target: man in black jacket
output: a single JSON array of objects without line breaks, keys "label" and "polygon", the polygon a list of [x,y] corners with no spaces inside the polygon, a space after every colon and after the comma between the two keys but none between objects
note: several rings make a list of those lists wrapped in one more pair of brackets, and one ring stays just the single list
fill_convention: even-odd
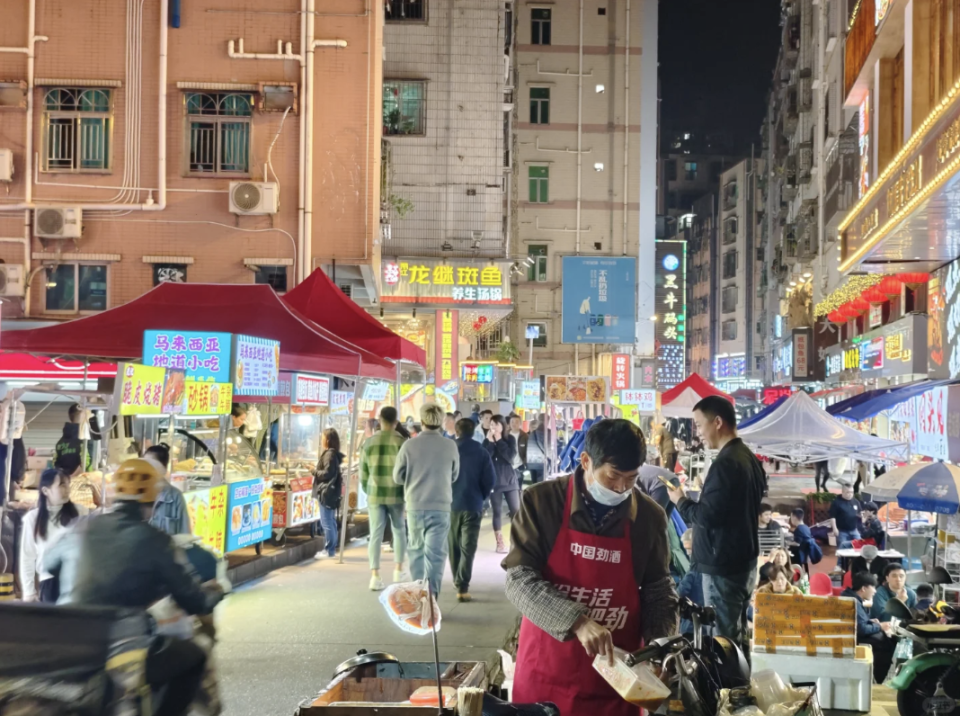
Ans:
[{"label": "man in black jacket", "polygon": [[479,428],[467,417],[456,423],[456,442],[460,457],[459,477],[453,485],[453,500],[451,512],[451,526],[449,536],[449,559],[458,602],[468,602],[472,600],[469,589],[481,525],[484,500],[488,499],[496,483],[496,475],[491,457],[487,450],[473,439],[474,431]]},{"label": "man in black jacket", "polygon": [[687,523],[696,525],[692,561],[703,575],[705,601],[717,610],[717,633],[740,643],[743,639],[748,605],[756,580],[759,551],[758,522],[764,492],[765,478],[762,466],[754,454],[737,436],[735,410],[730,402],[720,396],[710,396],[700,401],[694,408],[694,423],[708,448],[719,451],[709,470],[699,502],[687,499],[682,488],[670,491],[670,497]]}]

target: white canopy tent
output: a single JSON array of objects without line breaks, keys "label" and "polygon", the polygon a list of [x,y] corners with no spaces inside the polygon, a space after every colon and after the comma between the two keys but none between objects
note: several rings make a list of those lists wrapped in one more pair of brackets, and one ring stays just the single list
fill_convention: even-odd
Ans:
[{"label": "white canopy tent", "polygon": [[844,457],[871,462],[896,462],[908,460],[909,454],[908,443],[892,441],[864,434],[824,411],[803,391],[793,394],[777,409],[759,421],[739,431],[739,437],[758,454],[795,463],[808,463]]}]

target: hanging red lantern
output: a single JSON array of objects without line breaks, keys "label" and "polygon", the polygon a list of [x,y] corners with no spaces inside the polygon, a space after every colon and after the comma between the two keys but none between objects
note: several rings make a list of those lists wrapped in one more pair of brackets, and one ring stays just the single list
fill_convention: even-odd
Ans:
[{"label": "hanging red lantern", "polygon": [[872,304],[885,302],[889,300],[889,298],[885,293],[875,286],[865,289],[861,295],[862,299]]},{"label": "hanging red lantern", "polygon": [[921,284],[927,283],[930,277],[929,273],[923,272],[908,272],[896,275],[898,279],[912,289],[916,289]]},{"label": "hanging red lantern", "polygon": [[483,316],[479,317],[478,322],[482,325],[487,324],[488,320],[486,316]]},{"label": "hanging red lantern", "polygon": [[473,327],[475,331],[479,331],[481,328],[482,324],[478,321],[477,321],[473,323]]},{"label": "hanging red lantern", "polygon": [[836,324],[845,324],[849,319],[838,309],[829,313],[827,317],[830,322]]},{"label": "hanging red lantern", "polygon": [[876,287],[884,294],[891,297],[900,295],[902,288],[902,282],[898,277],[889,275],[884,277]]},{"label": "hanging red lantern", "polygon": [[849,302],[852,307],[861,313],[869,311],[870,305],[868,302],[861,297],[858,297]]},{"label": "hanging red lantern", "polygon": [[861,311],[856,308],[852,305],[851,301],[840,306],[838,312],[845,316],[849,319],[855,319],[861,315]]}]

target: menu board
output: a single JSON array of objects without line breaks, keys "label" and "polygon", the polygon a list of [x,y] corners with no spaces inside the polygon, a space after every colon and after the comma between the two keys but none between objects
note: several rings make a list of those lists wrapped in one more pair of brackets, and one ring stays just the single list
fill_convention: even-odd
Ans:
[{"label": "menu board", "polygon": [[232,409],[232,385],[228,383],[216,383],[189,381],[186,384],[186,414],[191,416],[198,415],[228,415]]},{"label": "menu board", "polygon": [[318,520],[320,515],[318,502],[313,496],[312,486],[313,480],[311,476],[292,478],[289,483],[289,490],[273,491],[273,518],[272,523],[274,528],[288,528]]},{"label": "menu board", "polygon": [[536,381],[523,381],[520,399],[520,407],[524,409],[536,410],[540,408],[541,401],[540,398],[540,383],[537,379]]},{"label": "menu board", "polygon": [[330,378],[323,376],[314,376],[297,374],[294,379],[293,404],[304,405],[325,406],[329,404],[330,396]]},{"label": "menu board", "polygon": [[465,383],[491,383],[493,380],[493,364],[463,364],[462,371],[462,378]]},{"label": "menu board", "polygon": [[165,370],[161,367],[154,367],[129,363],[121,364],[121,370],[123,378],[121,389],[120,410],[120,415],[160,415],[164,390]]},{"label": "menu board", "polygon": [[236,372],[234,382],[237,396],[277,396],[279,381],[280,345],[278,341],[248,336],[236,335]]},{"label": "menu board", "polygon": [[202,539],[204,545],[220,557],[224,552],[224,536],[226,524],[227,486],[219,486],[212,488],[186,492],[184,496],[186,502],[192,533]]},{"label": "menu board", "polygon": [[381,402],[386,400],[390,385],[387,381],[370,381],[365,384],[362,399],[366,401],[372,401]]},{"label": "menu board", "polygon": [[590,377],[572,376],[546,376],[545,381],[547,398],[554,402],[606,402],[608,398],[607,383],[605,377],[595,376]]},{"label": "menu board", "polygon": [[228,484],[226,487],[228,491],[226,552],[231,552],[241,548],[253,545],[268,539],[271,533],[273,500],[272,492],[261,478]]},{"label": "menu board", "polygon": [[225,383],[230,382],[232,333],[199,331],[149,330],[144,332],[143,365],[185,370],[187,379]]},{"label": "menu board", "polygon": [[338,391],[336,390],[331,392],[330,407],[330,415],[345,415],[350,414],[351,404],[353,397],[353,391]]}]

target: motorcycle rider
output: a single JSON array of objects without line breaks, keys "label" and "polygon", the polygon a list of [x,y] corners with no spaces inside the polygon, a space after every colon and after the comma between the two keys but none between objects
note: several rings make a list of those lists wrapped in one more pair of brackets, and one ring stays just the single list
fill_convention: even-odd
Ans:
[{"label": "motorcycle rider", "polygon": [[[115,473],[116,505],[111,512],[91,518],[83,527],[72,604],[144,609],[169,594],[186,613],[193,615],[208,615],[223,596],[222,589],[214,582],[201,585],[191,576],[184,557],[178,555],[171,537],[148,523],[160,488],[159,473],[152,461],[132,459],[123,463]],[[146,682],[155,689],[164,685],[168,687],[154,716],[180,716],[186,714],[203,678],[206,656],[202,649],[191,641],[168,638],[156,638],[151,646],[146,661]]]}]

